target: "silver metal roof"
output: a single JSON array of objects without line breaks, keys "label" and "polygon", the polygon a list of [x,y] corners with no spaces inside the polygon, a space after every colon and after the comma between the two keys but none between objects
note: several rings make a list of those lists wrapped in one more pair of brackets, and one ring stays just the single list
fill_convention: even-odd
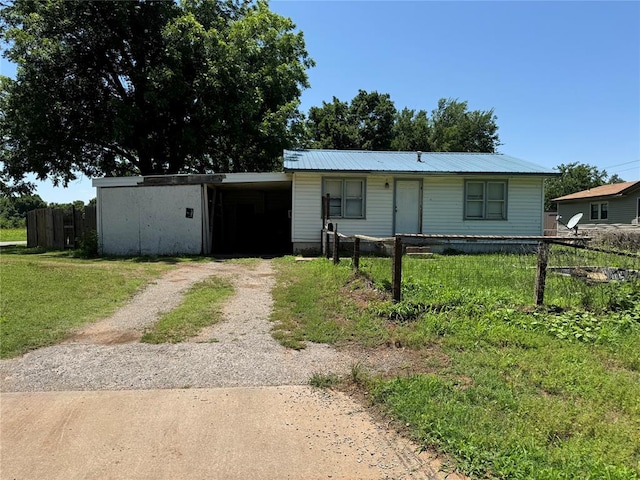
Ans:
[{"label": "silver metal roof", "polygon": [[557,175],[553,171],[535,164],[504,154],[470,153],[397,152],[387,151],[325,150],[284,150],[284,172],[308,171],[374,172],[441,174],[449,173],[456,174],[512,174],[535,175]]}]

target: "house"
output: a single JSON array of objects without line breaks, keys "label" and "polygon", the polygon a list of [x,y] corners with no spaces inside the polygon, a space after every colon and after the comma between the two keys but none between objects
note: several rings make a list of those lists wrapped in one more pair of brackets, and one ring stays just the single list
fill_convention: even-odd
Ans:
[{"label": "house", "polygon": [[235,253],[288,253],[320,250],[323,196],[329,195],[329,219],[342,233],[386,237],[401,233],[476,235],[543,235],[544,178],[555,174],[537,165],[503,154],[345,151],[331,150],[285,150],[283,172],[100,178],[92,181],[97,190],[97,213],[99,248],[103,254],[134,255]]},{"label": "house", "polygon": [[639,225],[640,209],[640,180],[620,183],[604,185],[552,199],[552,201],[557,203],[558,213],[565,221],[579,213],[584,213],[581,222],[581,228],[593,228],[597,226],[601,228],[606,226]]},{"label": "house", "polygon": [[321,197],[330,195],[329,217],[341,233],[383,237],[407,233],[468,235],[519,235],[538,236],[543,234],[544,178],[556,174],[537,165],[504,154],[347,151],[330,150],[284,151],[284,171],[292,176],[292,239],[294,252],[317,249],[320,240],[321,216]]}]

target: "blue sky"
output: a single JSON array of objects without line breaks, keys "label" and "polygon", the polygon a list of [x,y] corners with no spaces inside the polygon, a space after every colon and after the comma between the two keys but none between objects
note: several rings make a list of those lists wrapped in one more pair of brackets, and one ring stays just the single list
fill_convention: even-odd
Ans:
[{"label": "blue sky", "polygon": [[[311,86],[301,97],[303,112],[335,96],[344,101],[352,100],[359,89],[388,93],[398,109],[405,107],[432,111],[441,97],[468,101],[470,110],[495,110],[502,145],[500,151],[550,168],[573,162],[587,163],[628,180],[640,180],[640,2],[531,2],[331,1],[271,0],[272,10],[293,20],[304,34],[308,52],[317,64],[309,73]],[[87,201],[96,194],[88,179],[73,183],[66,189],[55,189],[45,183],[37,191],[47,202]],[[3,60],[2,74],[12,74]]]}]

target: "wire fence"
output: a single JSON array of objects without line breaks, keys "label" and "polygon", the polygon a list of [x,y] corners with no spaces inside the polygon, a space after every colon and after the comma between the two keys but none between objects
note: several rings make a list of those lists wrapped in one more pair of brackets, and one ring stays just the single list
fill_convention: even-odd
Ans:
[{"label": "wire fence", "polygon": [[[410,253],[411,247],[404,246],[400,259],[394,254],[393,243],[397,238],[376,239],[364,237],[354,242],[354,237],[342,236],[342,249],[345,253],[353,249],[352,244],[364,242],[384,244],[392,258],[382,262],[367,262],[356,255],[351,260],[358,267],[362,261],[364,269],[371,268],[386,270],[376,272],[376,276],[388,277],[396,302],[405,296],[415,302],[428,304],[439,303],[453,304],[467,302],[471,299],[488,304],[544,305],[550,308],[582,308],[592,310],[614,310],[640,296],[640,253],[594,249],[584,241],[560,244],[548,239],[532,243],[531,239],[518,243],[512,238],[492,241],[492,253],[465,253],[453,248],[437,249],[442,253],[435,255],[430,254],[423,248],[414,248],[415,254]],[[415,243],[433,244],[434,237],[409,238]],[[544,263],[541,267],[540,245],[546,249]],[[473,242],[489,242],[486,238],[466,238]],[[542,273],[542,292],[538,292]],[[333,249],[334,261],[339,247]],[[451,238],[439,237],[438,243]]]}]

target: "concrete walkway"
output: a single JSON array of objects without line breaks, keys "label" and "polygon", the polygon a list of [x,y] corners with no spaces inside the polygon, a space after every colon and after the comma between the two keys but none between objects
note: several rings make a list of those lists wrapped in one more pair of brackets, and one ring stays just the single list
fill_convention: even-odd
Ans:
[{"label": "concrete walkway", "polygon": [[303,386],[281,387],[116,391],[5,393],[1,395],[0,479],[209,479],[429,479],[460,478],[436,472],[439,465],[436,459],[415,452],[415,446],[375,424],[363,409],[343,394],[318,390]]},{"label": "concrete walkway", "polygon": [[0,248],[3,247],[5,247],[27,245],[27,241],[2,241],[4,242],[0,242]]}]

